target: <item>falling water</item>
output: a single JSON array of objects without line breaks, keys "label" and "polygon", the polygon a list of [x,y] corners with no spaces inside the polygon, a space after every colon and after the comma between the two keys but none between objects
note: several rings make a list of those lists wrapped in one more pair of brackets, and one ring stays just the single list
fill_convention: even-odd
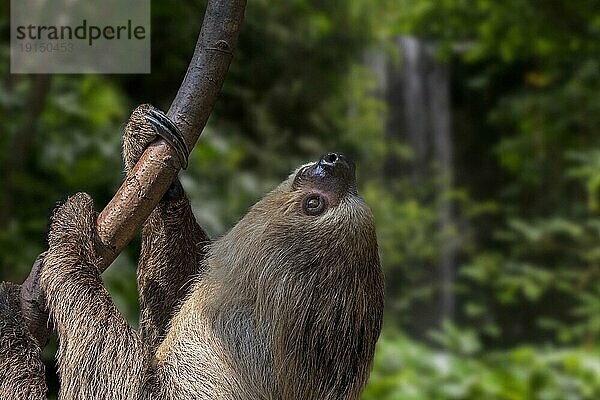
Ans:
[{"label": "falling water", "polygon": [[[410,36],[401,36],[394,41],[401,59],[396,63],[382,52],[373,52],[368,55],[368,64],[378,77],[380,85],[380,96],[387,103],[388,111],[386,125],[386,134],[389,140],[408,144],[414,153],[414,159],[407,166],[394,155],[390,155],[384,171],[386,177],[392,179],[408,175],[417,186],[433,179],[441,183],[437,187],[438,197],[452,188],[453,154],[450,123],[449,76],[448,65],[436,59],[436,46]],[[430,316],[425,325],[439,326],[440,322],[453,316],[455,305],[455,298],[451,288],[454,278],[456,258],[456,243],[452,240],[443,240],[437,267],[431,279],[440,289],[438,293],[438,303],[425,313]],[[440,202],[438,213],[439,228],[444,232],[453,224],[454,218],[452,206],[449,202]]]}]

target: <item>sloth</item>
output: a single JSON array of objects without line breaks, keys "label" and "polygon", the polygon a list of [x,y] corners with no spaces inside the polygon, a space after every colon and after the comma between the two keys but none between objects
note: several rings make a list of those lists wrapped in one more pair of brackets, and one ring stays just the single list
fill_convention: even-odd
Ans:
[{"label": "sloth", "polygon": [[[61,399],[358,399],[367,381],[382,321],[384,289],[372,212],[357,192],[354,164],[345,155],[330,152],[317,161],[299,167],[273,191],[265,195],[227,234],[212,242],[196,221],[185,193],[177,178],[145,223],[137,275],[140,307],[140,329],[133,329],[115,307],[99,276],[96,223],[97,214],[90,196],[82,193],[72,196],[53,214],[40,280],[49,314],[59,340],[57,355]],[[17,303],[18,286],[6,283],[0,286],[0,314],[11,314],[12,320],[0,323],[0,367],[13,366],[0,373],[0,394],[8,398],[42,398],[46,392],[38,346],[23,326]],[[143,151],[157,135],[165,137],[185,162],[188,154],[179,132],[163,113],[148,105],[142,105],[134,111],[125,129],[123,149],[126,173],[131,170]]]}]

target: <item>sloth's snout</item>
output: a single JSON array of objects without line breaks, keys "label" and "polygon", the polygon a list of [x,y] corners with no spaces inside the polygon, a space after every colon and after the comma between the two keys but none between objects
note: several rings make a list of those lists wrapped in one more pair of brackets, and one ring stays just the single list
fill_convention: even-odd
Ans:
[{"label": "sloth's snout", "polygon": [[341,154],[330,152],[332,153],[328,153],[321,157],[319,161],[322,165],[326,165],[333,166],[345,159],[345,156]]},{"label": "sloth's snout", "polygon": [[315,172],[325,175],[332,175],[345,180],[353,180],[355,175],[355,165],[351,159],[340,153],[334,152],[329,152],[322,156],[315,166]]},{"label": "sloth's snout", "polygon": [[302,184],[309,184],[311,187],[320,189],[325,191],[338,193],[337,197],[341,197],[346,193],[356,193],[355,170],[355,163],[347,157],[340,153],[334,152],[330,152],[323,155],[318,161],[311,165],[308,165],[298,171],[293,183],[293,187],[297,187]]},{"label": "sloth's snout", "polygon": [[331,152],[322,156],[318,163],[323,166],[335,167],[338,166],[348,167],[352,163],[347,157],[340,153]]}]

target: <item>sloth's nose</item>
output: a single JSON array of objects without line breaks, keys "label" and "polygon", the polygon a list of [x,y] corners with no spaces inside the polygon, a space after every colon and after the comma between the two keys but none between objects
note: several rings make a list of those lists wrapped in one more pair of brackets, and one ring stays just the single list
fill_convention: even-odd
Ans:
[{"label": "sloth's nose", "polygon": [[354,180],[355,170],[355,165],[351,159],[338,152],[329,152],[322,156],[317,163],[317,169],[321,175],[327,176],[327,175],[339,178],[345,181],[349,182]]},{"label": "sloth's nose", "polygon": [[318,161],[299,170],[294,180],[293,185],[297,186],[302,182],[311,182],[316,187],[320,187],[324,190],[329,191],[336,191],[340,193],[347,193],[345,192],[357,193],[355,181],[355,164],[349,158],[338,152],[328,152],[321,157]]},{"label": "sloth's nose", "polygon": [[329,152],[321,157],[318,163],[323,166],[335,167],[339,166],[350,167],[353,163],[347,157],[340,153],[333,152]]},{"label": "sloth's nose", "polygon": [[322,165],[326,165],[333,166],[340,161],[341,158],[346,158],[342,155],[337,153],[331,152],[326,154],[321,157],[320,162]]}]

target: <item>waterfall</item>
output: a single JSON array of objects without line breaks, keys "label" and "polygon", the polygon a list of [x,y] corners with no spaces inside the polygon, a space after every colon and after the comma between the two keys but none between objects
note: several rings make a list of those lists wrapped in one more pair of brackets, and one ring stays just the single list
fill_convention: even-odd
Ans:
[{"label": "waterfall", "polygon": [[[378,78],[380,86],[379,95],[387,104],[388,112],[386,117],[385,134],[390,143],[401,142],[409,145],[414,153],[414,159],[408,164],[392,154],[388,157],[384,170],[384,176],[388,179],[396,179],[408,176],[415,186],[436,180],[437,198],[452,188],[453,158],[450,119],[449,67],[437,59],[435,45],[410,36],[402,36],[395,39],[394,43],[399,55],[399,60],[395,60],[382,51],[369,53],[367,62]],[[443,240],[439,252],[439,258],[428,280],[437,288],[435,302],[427,310],[419,310],[414,317],[422,321],[415,323],[423,330],[433,327],[439,327],[441,320],[453,318],[455,306],[455,297],[451,287],[454,281],[457,247],[454,239]],[[439,228],[443,233],[453,224],[455,219],[452,204],[446,201],[438,202],[438,220]]]}]

